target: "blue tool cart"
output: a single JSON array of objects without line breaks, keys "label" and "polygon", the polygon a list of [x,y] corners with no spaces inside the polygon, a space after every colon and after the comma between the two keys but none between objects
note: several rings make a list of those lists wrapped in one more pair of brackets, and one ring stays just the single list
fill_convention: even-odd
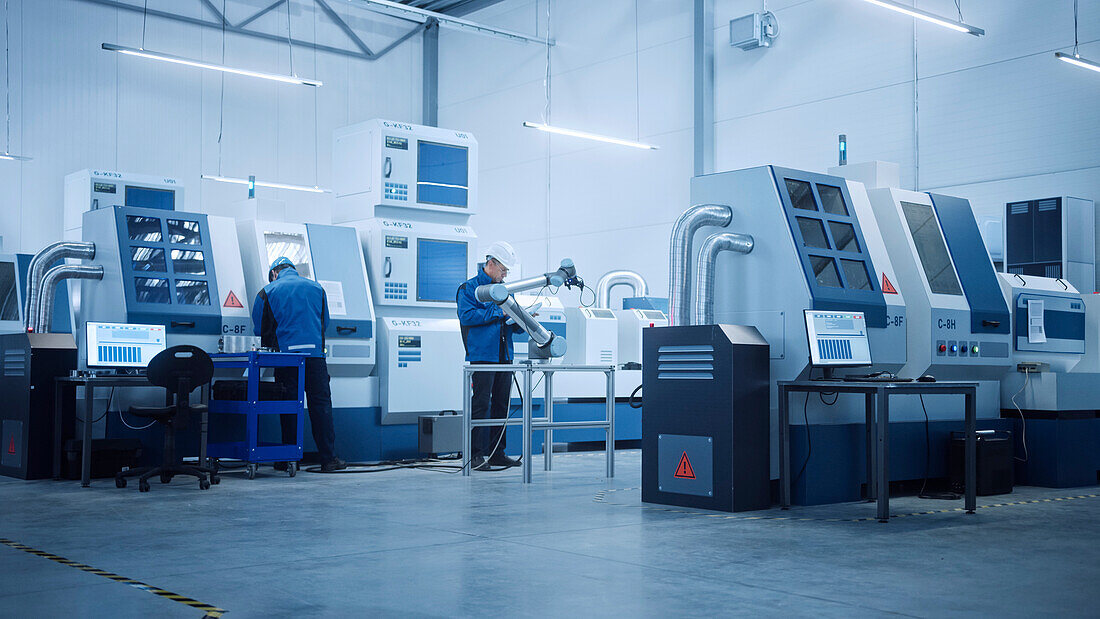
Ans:
[{"label": "blue tool cart", "polygon": [[[234,459],[245,462],[247,479],[254,479],[259,464],[286,462],[289,476],[294,477],[303,454],[304,408],[304,376],[305,354],[250,351],[245,353],[227,353],[211,355],[216,370],[229,369],[246,369],[246,379],[242,381],[225,381],[229,387],[237,387],[231,398],[226,398],[226,393],[216,394],[218,383],[212,391],[209,406],[212,428],[220,415],[244,415],[244,440],[212,443],[208,447],[207,454],[216,470],[219,458]],[[289,394],[293,399],[271,399],[262,395],[261,380],[261,368],[274,368],[289,367],[298,369],[297,394]],[[263,442],[259,441],[259,416],[264,415],[292,415],[297,419],[296,444]]]}]

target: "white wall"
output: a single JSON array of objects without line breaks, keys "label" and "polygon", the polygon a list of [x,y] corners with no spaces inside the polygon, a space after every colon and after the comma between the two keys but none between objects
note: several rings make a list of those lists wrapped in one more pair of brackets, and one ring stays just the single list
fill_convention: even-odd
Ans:
[{"label": "white wall", "polygon": [[[987,36],[977,38],[913,20],[857,0],[769,0],[782,32],[772,49],[745,52],[728,45],[728,20],[760,9],[760,0],[715,0],[715,123],[717,171],[770,164],[822,171],[836,163],[837,134],[848,134],[849,161],[886,160],[901,164],[903,186],[969,197],[978,214],[1001,214],[1005,200],[1071,194],[1100,201],[1100,76],[1057,61],[1052,54],[1072,46],[1072,0],[963,0],[965,21],[986,28]],[[545,47],[442,32],[441,45],[440,125],[472,131],[481,144],[481,214],[472,222],[483,239],[513,239],[530,273],[568,254],[590,280],[611,269],[630,268],[641,272],[659,295],[667,290],[667,239],[673,219],[687,207],[692,164],[692,0],[552,0],[552,123],[657,144],[659,151],[644,151],[543,134],[521,126],[522,120],[540,120],[544,103]],[[545,31],[546,0],[506,0],[469,18],[526,32]],[[1081,55],[1100,59],[1100,2],[1081,2]],[[953,16],[952,0],[918,0],[920,8]]]},{"label": "white wall", "polygon": [[[73,0],[10,0],[8,29],[11,37],[11,151],[34,157],[29,163],[0,161],[0,229],[6,251],[34,252],[60,237],[64,175],[82,168],[98,168],[174,177],[184,183],[187,210],[222,213],[227,205],[247,198],[244,187],[200,180],[201,173],[222,173],[227,176],[248,176],[280,182],[331,187],[331,132],[338,126],[377,117],[421,122],[421,38],[418,34],[375,62],[295,47],[293,68],[300,76],[320,78],[325,84],[318,89],[225,75],[223,129],[220,150],[218,142],[222,92],[221,74],[125,56],[100,50],[103,41],[137,47],[141,44],[142,14]],[[218,30],[149,17],[145,38],[148,49],[219,62],[222,54],[222,33]],[[229,34],[226,39],[225,64],[289,74],[290,60],[286,44]],[[411,29],[413,24],[351,7],[346,0],[329,0],[374,51]],[[291,3],[293,37],[351,49],[352,43],[322,14],[313,14],[314,2]],[[298,220],[329,222],[332,196],[259,188],[257,196],[285,200]],[[149,0],[149,8],[175,11],[210,20],[198,0]],[[238,22],[267,4],[264,0],[229,0],[229,21]],[[252,27],[285,35],[286,7],[263,16]]]}]

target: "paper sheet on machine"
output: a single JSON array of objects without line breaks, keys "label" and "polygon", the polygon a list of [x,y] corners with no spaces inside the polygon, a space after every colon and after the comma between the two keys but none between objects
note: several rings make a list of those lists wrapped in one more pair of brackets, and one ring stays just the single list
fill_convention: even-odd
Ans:
[{"label": "paper sheet on machine", "polygon": [[330,315],[335,316],[344,316],[347,314],[342,282],[336,281],[317,280],[325,292],[327,297]]}]

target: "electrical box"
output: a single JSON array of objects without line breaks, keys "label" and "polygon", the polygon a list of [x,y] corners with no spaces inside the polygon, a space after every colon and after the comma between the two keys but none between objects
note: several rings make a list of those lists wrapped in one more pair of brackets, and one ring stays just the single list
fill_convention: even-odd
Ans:
[{"label": "electrical box", "polygon": [[778,34],[778,27],[774,14],[768,12],[764,13],[754,13],[730,20],[730,45],[745,50],[755,49],[761,47],[770,47]]},{"label": "electrical box", "polygon": [[383,425],[416,423],[423,414],[462,410],[462,368],[465,354],[458,319],[396,318],[380,319],[379,346],[377,372],[379,378]]}]

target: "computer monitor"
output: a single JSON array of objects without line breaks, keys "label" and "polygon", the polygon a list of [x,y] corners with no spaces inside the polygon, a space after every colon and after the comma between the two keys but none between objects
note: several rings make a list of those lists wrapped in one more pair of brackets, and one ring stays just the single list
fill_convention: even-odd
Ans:
[{"label": "computer monitor", "polygon": [[862,312],[804,310],[805,320],[809,343],[811,366],[824,368],[827,377],[831,376],[831,368],[871,366],[872,362],[869,347],[865,317]]},{"label": "computer monitor", "polygon": [[166,349],[166,331],[163,325],[86,322],[87,364],[88,368],[145,368],[155,355]]}]

